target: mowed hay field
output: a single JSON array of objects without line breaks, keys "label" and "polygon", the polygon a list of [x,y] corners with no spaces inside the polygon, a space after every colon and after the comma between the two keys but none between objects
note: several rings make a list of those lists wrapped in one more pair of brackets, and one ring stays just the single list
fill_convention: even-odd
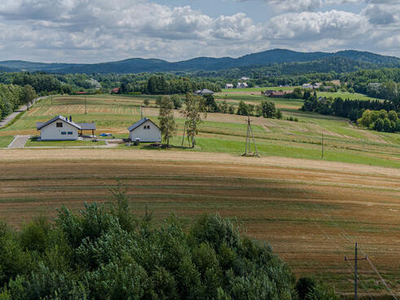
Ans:
[{"label": "mowed hay field", "polygon": [[[351,266],[344,261],[344,254],[352,257],[356,240],[394,291],[400,292],[399,270],[400,266],[400,172],[396,169],[349,164],[277,157],[247,158],[226,154],[193,152],[108,149],[70,149],[26,150],[0,150],[0,218],[19,228],[23,222],[40,215],[55,217],[57,208],[64,204],[75,211],[83,207],[83,201],[106,201],[110,196],[109,188],[117,186],[116,178],[126,185],[132,209],[139,216],[143,214],[146,206],[153,212],[155,221],[160,222],[172,213],[189,219],[203,213],[218,213],[224,216],[237,219],[251,236],[268,242],[277,254],[289,264],[297,276],[313,275],[333,286],[338,293],[351,293],[353,286]],[[362,283],[374,297],[387,292],[367,262],[359,262]],[[360,294],[365,292],[360,284]]]},{"label": "mowed hay field", "polygon": [[[324,160],[356,163],[380,166],[396,167],[400,168],[400,134],[382,133],[360,129],[346,119],[303,112],[299,111],[303,100],[279,99],[269,99],[274,101],[277,108],[282,109],[284,118],[292,117],[297,118],[299,122],[252,117],[252,122],[254,134],[260,154],[297,158],[316,159],[321,159],[321,152],[322,134],[324,137]],[[149,117],[153,122],[158,123],[158,116],[159,110],[155,105],[156,96],[94,95],[85,96],[56,96],[42,100],[28,111],[12,125],[0,130],[0,147],[6,147],[8,142],[16,135],[38,135],[36,128],[36,123],[46,121],[59,114],[70,116],[77,122],[96,122],[97,134],[105,132],[111,133],[120,138],[128,137],[128,127],[141,118],[141,106],[146,98],[150,100],[150,106],[142,109],[143,116]],[[192,151],[230,153],[236,155],[242,154],[244,150],[247,127],[247,117],[243,116],[215,113],[208,113],[206,119],[199,127],[199,132],[195,149],[186,149],[182,151]],[[235,94],[231,93],[228,97],[234,97],[238,103],[241,99],[256,105],[266,98],[260,94],[239,91]],[[182,142],[182,134],[185,120],[181,116],[179,110],[174,111],[178,127],[176,136],[172,141],[173,146],[179,147]],[[224,100],[224,94],[217,94],[216,98],[219,102]],[[31,146],[32,142],[26,145]]]}]

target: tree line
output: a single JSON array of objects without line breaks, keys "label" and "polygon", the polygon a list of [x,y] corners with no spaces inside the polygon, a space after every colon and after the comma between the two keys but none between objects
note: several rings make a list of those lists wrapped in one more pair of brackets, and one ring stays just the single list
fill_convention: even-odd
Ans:
[{"label": "tree line", "polygon": [[400,132],[400,112],[399,114],[392,110],[388,112],[383,109],[379,111],[375,110],[370,110],[368,109],[363,112],[362,117],[357,120],[357,124],[368,129],[383,132]]},{"label": "tree line", "polygon": [[36,93],[32,86],[28,85],[22,86],[11,84],[0,84],[0,119],[2,119],[10,114],[22,105],[30,105],[33,100],[37,97]]},{"label": "tree line", "polygon": [[186,223],[174,216],[169,217],[161,226],[154,226],[151,213],[146,212],[143,216],[136,216],[130,212],[125,190],[118,188],[112,190],[114,198],[105,204],[85,204],[84,209],[75,214],[65,207],[61,208],[54,223],[42,218],[38,218],[22,226],[20,231],[13,230],[5,223],[0,223],[0,299],[16,300],[35,299],[209,299],[286,299],[290,300],[317,299],[337,299],[332,290],[310,278],[302,278],[297,281],[287,265],[278,258],[267,244],[250,238],[242,233],[236,224],[217,215],[205,215],[190,224]]},{"label": "tree line", "polygon": [[316,92],[312,93],[308,91],[306,91],[303,96],[304,100],[304,103],[301,110],[305,111],[316,112],[325,115],[331,115],[348,118],[352,121],[357,121],[357,119],[361,117],[364,111],[368,109],[373,110],[384,110],[386,111],[395,110],[396,106],[393,102],[386,100],[385,101],[379,100],[356,100],[344,99],[340,97],[333,98],[331,97],[326,98],[324,97],[319,97],[318,99]]}]

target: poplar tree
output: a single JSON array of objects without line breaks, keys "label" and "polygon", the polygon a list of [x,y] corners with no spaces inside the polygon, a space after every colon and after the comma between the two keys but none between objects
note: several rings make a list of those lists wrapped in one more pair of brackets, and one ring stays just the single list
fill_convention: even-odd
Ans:
[{"label": "poplar tree", "polygon": [[169,97],[165,96],[161,99],[159,114],[160,128],[160,129],[163,136],[163,141],[166,142],[168,148],[169,146],[169,141],[170,139],[174,134],[176,130],[176,125],[174,117],[174,113],[173,111],[174,105],[172,101]]},{"label": "poplar tree", "polygon": [[194,148],[195,142],[195,136],[198,132],[198,125],[206,118],[207,114],[205,110],[205,101],[203,97],[199,97],[188,93],[185,100],[185,108],[181,111],[181,115],[186,118],[185,125],[187,129],[187,136],[192,148]]}]

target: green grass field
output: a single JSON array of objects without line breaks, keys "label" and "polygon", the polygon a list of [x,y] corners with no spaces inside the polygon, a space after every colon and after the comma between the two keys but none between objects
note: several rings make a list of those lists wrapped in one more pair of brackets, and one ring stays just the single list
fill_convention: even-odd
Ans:
[{"label": "green grass field", "polygon": [[8,146],[13,140],[14,138],[14,136],[0,136],[0,148],[4,148]]},{"label": "green grass field", "polygon": [[[349,162],[372,165],[400,167],[400,135],[362,130],[349,123],[347,119],[299,111],[303,100],[274,98],[275,106],[282,109],[284,120],[266,119],[259,117],[252,117],[254,135],[261,155],[283,156],[296,158],[321,159],[322,153],[322,134],[324,137],[324,159],[331,161]],[[140,119],[140,107],[147,96],[132,96],[94,95],[86,97],[86,115],[85,111],[85,98],[77,96],[60,96],[43,100],[13,124],[0,132],[3,147],[7,146],[12,136],[19,134],[27,134],[38,135],[35,126],[36,122],[45,121],[59,114],[73,117],[74,122],[95,122],[97,127],[96,133],[108,132],[114,134],[118,138],[124,138],[128,137],[127,127]],[[225,152],[239,155],[244,152],[247,127],[245,123],[246,117],[226,114],[210,114],[200,126],[195,151],[210,152]],[[67,146],[94,146],[93,142],[39,142],[29,141],[25,147],[52,146],[69,147]],[[172,145],[177,147],[181,145],[184,120],[176,110],[176,122],[178,126],[176,135],[172,140]],[[228,95],[229,99],[237,101],[243,100],[256,103],[266,98],[262,95],[240,94]],[[150,101],[150,108],[143,108],[143,114],[157,123],[158,110],[155,106],[154,97]],[[296,117],[299,122],[285,121],[289,117]],[[217,95],[217,101],[221,101],[225,96]],[[95,146],[103,144],[99,142]]]},{"label": "green grass field", "polygon": [[26,143],[25,148],[34,147],[74,147],[78,146],[83,147],[92,147],[104,145],[107,144],[103,141],[94,142],[92,141],[42,141],[30,140]]}]

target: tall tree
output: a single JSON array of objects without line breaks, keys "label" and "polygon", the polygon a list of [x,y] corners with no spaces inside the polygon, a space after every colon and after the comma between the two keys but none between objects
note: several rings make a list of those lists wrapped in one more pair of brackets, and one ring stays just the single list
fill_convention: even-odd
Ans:
[{"label": "tall tree", "polygon": [[192,149],[195,144],[195,136],[198,132],[198,125],[206,118],[207,114],[205,110],[205,102],[203,97],[198,97],[188,93],[185,100],[185,108],[181,110],[181,115],[186,118],[185,127],[186,125],[188,139],[191,144]]},{"label": "tall tree", "polygon": [[174,105],[172,101],[169,97],[166,96],[162,97],[161,102],[159,113],[160,129],[163,136],[164,143],[165,141],[167,145],[168,148],[170,139],[174,134],[176,130],[176,125],[174,117],[174,113],[173,111]]}]

